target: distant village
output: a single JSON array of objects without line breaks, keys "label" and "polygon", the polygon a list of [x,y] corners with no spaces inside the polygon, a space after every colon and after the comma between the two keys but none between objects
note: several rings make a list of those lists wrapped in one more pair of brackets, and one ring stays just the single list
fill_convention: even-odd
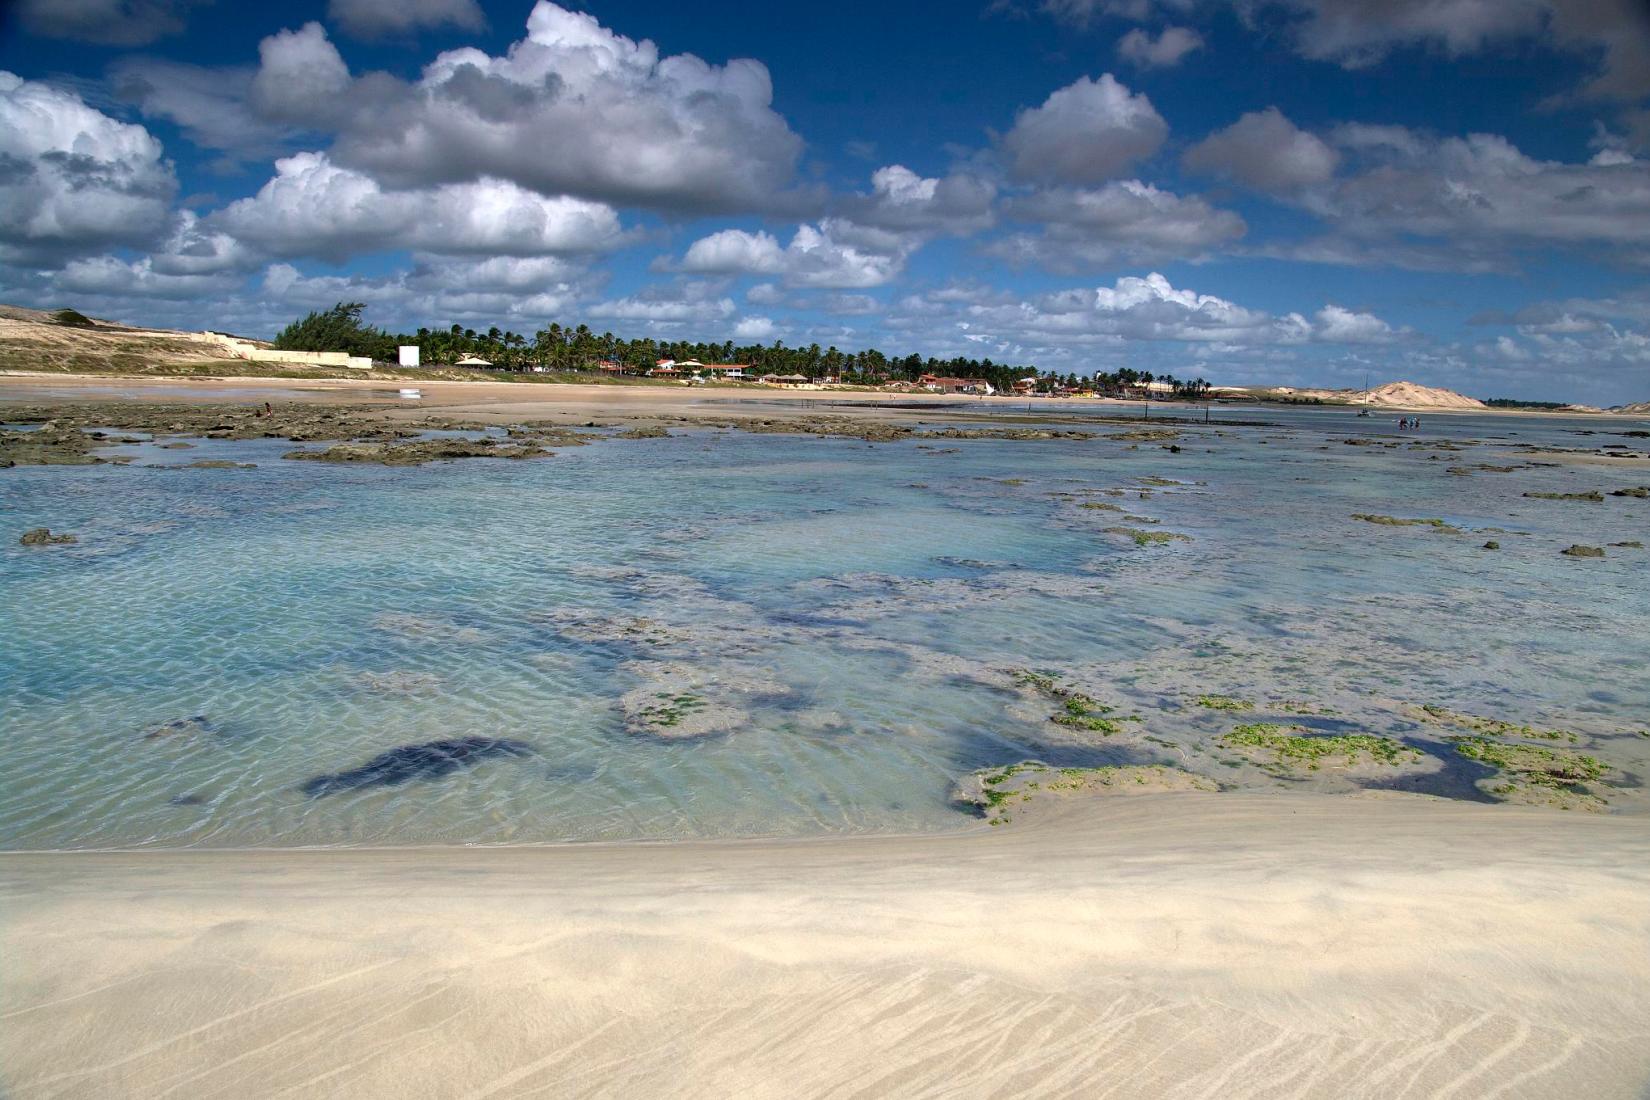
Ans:
[{"label": "distant village", "polygon": [[530,337],[494,327],[483,333],[454,324],[449,329],[421,328],[415,333],[393,335],[363,322],[363,303],[340,302],[329,310],[313,312],[287,326],[268,347],[224,336],[237,356],[270,362],[289,356],[294,363],[363,369],[392,364],[406,371],[450,366],[470,370],[550,375],[568,381],[594,376],[696,385],[741,385],[814,390],[834,388],[989,397],[1005,396],[1165,398],[1207,396],[1212,388],[1202,378],[1186,381],[1127,368],[1084,375],[1045,373],[1032,366],[995,363],[991,359],[891,357],[873,348],[845,352],[834,347],[736,346],[731,342],[669,344],[647,339],[627,340],[580,325],[567,327],[553,322]]},{"label": "distant village", "polygon": [[[706,363],[691,359],[657,358],[651,367],[607,359],[596,361],[595,372],[611,378],[632,377],[676,381],[689,385],[737,383],[805,390],[877,388],[888,392],[994,396],[1100,397],[1121,395],[1150,398],[1167,398],[1179,394],[1208,392],[1207,383],[1182,384],[1146,376],[1123,379],[1102,375],[1090,380],[1063,379],[1055,375],[1028,374],[1014,380],[1003,390],[984,377],[962,377],[925,373],[912,380],[849,380],[829,374],[812,377],[801,374],[756,373],[749,363]],[[399,366],[416,369],[421,363],[418,345],[401,346]],[[452,364],[458,367],[484,370],[496,367],[491,361],[468,355]],[[545,365],[508,368],[531,373],[551,373]]]}]

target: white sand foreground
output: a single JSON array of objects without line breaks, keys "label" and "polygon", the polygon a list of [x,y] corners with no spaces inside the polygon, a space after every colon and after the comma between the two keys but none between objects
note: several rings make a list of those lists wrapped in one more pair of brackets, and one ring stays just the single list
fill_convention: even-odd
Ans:
[{"label": "white sand foreground", "polygon": [[1641,1097],[1650,1078],[1650,821],[1447,803],[1413,796],[1149,795],[1087,804],[1030,824],[939,837],[499,849],[13,854],[0,857],[0,1092],[8,1097],[1005,1096],[1162,1097]]}]

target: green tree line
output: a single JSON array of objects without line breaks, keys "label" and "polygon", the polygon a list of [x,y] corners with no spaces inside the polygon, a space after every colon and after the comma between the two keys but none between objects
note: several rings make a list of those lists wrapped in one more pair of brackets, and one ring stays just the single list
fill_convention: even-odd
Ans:
[{"label": "green tree line", "polygon": [[[638,373],[652,367],[658,359],[746,365],[753,374],[801,375],[811,379],[834,376],[848,383],[878,384],[899,380],[914,381],[923,374],[987,379],[998,390],[1008,390],[1020,378],[1036,374],[1044,391],[1063,385],[1076,389],[1081,383],[1076,375],[1042,375],[1034,365],[1001,364],[989,359],[924,357],[914,354],[894,358],[874,348],[847,352],[832,346],[790,347],[780,340],[768,345],[622,338],[610,332],[596,333],[584,324],[569,327],[553,322],[530,337],[494,326],[483,332],[454,324],[446,329],[421,328],[411,334],[392,334],[365,323],[363,302],[340,302],[329,310],[312,312],[288,325],[275,337],[274,346],[284,350],[343,351],[385,362],[396,362],[398,344],[418,345],[423,365],[451,364],[468,357],[484,359],[498,369],[519,370],[541,367],[554,372],[592,371],[604,362],[614,362]],[[1127,369],[1094,377],[1105,392],[1121,392],[1133,383],[1154,381],[1154,375]],[[1208,390],[1202,379],[1185,383],[1166,376],[1180,393],[1192,395]]]}]

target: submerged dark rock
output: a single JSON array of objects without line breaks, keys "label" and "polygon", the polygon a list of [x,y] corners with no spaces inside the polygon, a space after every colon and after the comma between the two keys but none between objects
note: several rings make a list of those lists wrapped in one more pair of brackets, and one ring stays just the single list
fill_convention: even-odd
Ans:
[{"label": "submerged dark rock", "polygon": [[1605,558],[1605,552],[1602,548],[1578,544],[1574,544],[1560,552],[1565,556],[1584,558]]},{"label": "submerged dark rock", "polygon": [[1527,498],[1561,501],[1578,501],[1596,503],[1603,503],[1603,497],[1601,493],[1595,490],[1570,493],[1548,492],[1527,492],[1522,494]]},{"label": "submerged dark rock", "polygon": [[521,741],[476,736],[440,740],[392,749],[371,759],[359,767],[342,772],[319,775],[305,782],[300,789],[309,797],[314,798],[364,787],[399,785],[417,779],[437,779],[493,756],[522,757],[533,754],[531,746]]},{"label": "submerged dark rock", "polygon": [[481,457],[520,459],[551,455],[550,451],[533,444],[505,444],[498,440],[439,439],[404,443],[354,442],[339,443],[324,450],[296,450],[285,453],[282,457],[289,460],[304,460],[334,463],[366,463],[390,466],[411,466],[436,461],[462,458]]},{"label": "submerged dark rock", "polygon": [[205,734],[213,734],[219,731],[217,726],[204,715],[194,715],[170,720],[145,732],[143,739],[148,740]]},{"label": "submerged dark rock", "polygon": [[72,544],[78,541],[75,535],[66,533],[54,535],[49,528],[41,527],[30,530],[23,534],[19,540],[21,545],[28,546],[37,546],[61,544]]}]

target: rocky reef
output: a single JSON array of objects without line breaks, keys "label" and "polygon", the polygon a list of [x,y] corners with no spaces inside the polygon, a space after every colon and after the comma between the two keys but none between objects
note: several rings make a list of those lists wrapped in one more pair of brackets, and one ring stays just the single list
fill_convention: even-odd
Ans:
[{"label": "rocky reef", "polygon": [[75,544],[78,540],[76,535],[68,533],[54,534],[49,527],[40,527],[29,530],[22,535],[19,540],[20,545],[27,546],[41,546],[67,544]]},{"label": "rocky reef", "polygon": [[1012,765],[979,770],[962,779],[953,793],[953,802],[971,809],[995,827],[1078,796],[1153,794],[1171,792],[1214,792],[1220,788],[1212,780],[1166,765],[1131,765],[1096,767],[1057,767],[1038,761],[1027,761]]}]

